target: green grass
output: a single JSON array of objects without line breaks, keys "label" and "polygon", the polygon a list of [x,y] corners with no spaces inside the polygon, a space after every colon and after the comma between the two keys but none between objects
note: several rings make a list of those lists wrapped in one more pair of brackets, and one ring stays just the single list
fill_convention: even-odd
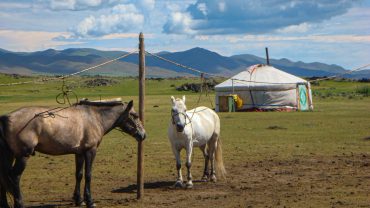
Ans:
[{"label": "green grass", "polygon": [[370,83],[366,83],[346,81],[335,81],[329,80],[331,81],[320,81],[318,85],[314,84],[313,89],[313,93],[316,97],[321,98],[326,98],[339,97],[350,98],[350,99],[358,97],[368,96],[368,90],[370,87]]},{"label": "green grass", "polygon": [[[317,86],[313,86],[313,92],[314,112],[263,112],[241,113],[218,113],[221,119],[221,132],[223,143],[225,161],[229,172],[233,172],[232,167],[242,167],[246,164],[251,164],[269,160],[285,161],[315,157],[331,158],[344,155],[369,155],[369,141],[364,139],[370,137],[370,98],[355,91],[360,87],[369,87],[368,83],[326,81]],[[194,82],[190,80],[148,80],[146,84],[147,95],[145,104],[146,114],[145,127],[148,133],[148,138],[145,143],[145,175],[146,181],[171,181],[175,179],[175,167],[171,149],[167,137],[167,128],[170,117],[170,95],[180,96],[186,93],[188,109],[196,106],[199,94],[189,92],[178,92],[172,85],[178,86],[186,82]],[[116,201],[118,196],[111,193],[112,189],[117,188],[135,183],[136,165],[136,141],[135,140],[114,130],[106,136],[99,149],[94,168],[93,185],[99,192],[93,192],[95,197],[102,200],[106,193]],[[30,161],[22,181],[22,185],[26,203],[35,205],[61,199],[68,200],[73,190],[73,156],[52,157],[37,153]],[[61,82],[51,82],[42,84],[32,84],[1,87],[0,94],[0,113],[7,113],[22,106],[37,105],[59,106],[55,101],[55,96],[60,92]],[[136,79],[122,78],[111,78],[118,80],[119,84],[107,87],[85,88],[82,83],[89,78],[79,78],[67,79],[66,84],[73,86],[73,90],[80,98],[84,97],[92,99],[121,97],[126,101],[132,99],[138,101],[138,83]],[[366,203],[370,192],[366,190],[354,190],[360,192],[352,197],[343,196],[344,187],[340,185],[332,186],[328,194],[307,194],[303,206],[312,205],[318,207],[328,207],[333,200],[343,197],[345,201],[353,205]],[[199,178],[202,170],[201,153],[195,149],[193,173],[194,177]],[[150,200],[162,196],[164,201],[171,198],[171,193],[148,190],[149,198],[145,205],[150,206]],[[303,205],[288,199],[285,204],[289,207],[298,207]],[[243,195],[234,202],[244,206],[248,199]],[[0,83],[18,81],[8,77],[0,76]],[[200,105],[211,106],[206,97],[202,97]],[[230,186],[238,186],[239,181],[234,182],[230,178]],[[265,205],[277,206],[268,200]],[[135,207],[137,205],[128,203],[127,206]],[[346,183],[353,183],[350,177]],[[124,197],[134,198],[132,194]],[[235,174],[247,174],[243,171]],[[280,127],[275,129],[269,128],[274,126]],[[311,166],[314,171],[320,171]],[[253,188],[252,192],[259,192]],[[211,94],[212,100],[215,95]],[[104,201],[100,203],[110,203]],[[25,80],[30,78],[21,78]]]}]

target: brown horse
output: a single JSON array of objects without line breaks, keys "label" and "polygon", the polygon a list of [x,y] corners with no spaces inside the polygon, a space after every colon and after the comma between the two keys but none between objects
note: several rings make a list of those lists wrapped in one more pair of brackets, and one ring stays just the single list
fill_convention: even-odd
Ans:
[{"label": "brown horse", "polygon": [[[117,127],[132,136],[138,140],[144,140],[146,135],[145,131],[133,107],[133,100],[128,103],[123,103],[119,100],[104,102],[99,102],[83,100],[73,106],[64,108],[32,107],[25,107],[0,117],[0,208],[9,208],[7,200],[7,194],[13,195],[14,201],[14,207],[19,208],[24,207],[20,187],[20,178],[26,166],[27,159],[36,151],[51,155],[75,154],[76,170],[76,183],[73,196],[73,199],[76,205],[80,205],[85,201],[87,207],[93,207],[94,205],[90,190],[92,164],[95,157],[97,148],[102,140],[102,137],[113,129]],[[80,184],[83,174],[83,166],[85,162],[85,176],[84,199],[83,201],[80,196]]]}]

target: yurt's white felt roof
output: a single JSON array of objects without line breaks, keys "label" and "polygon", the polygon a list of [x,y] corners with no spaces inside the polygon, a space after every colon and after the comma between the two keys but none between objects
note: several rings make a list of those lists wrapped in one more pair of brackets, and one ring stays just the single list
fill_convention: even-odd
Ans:
[{"label": "yurt's white felt roof", "polygon": [[301,78],[297,77],[293,75],[277,69],[271,66],[258,64],[260,65],[254,65],[250,67],[246,70],[241,72],[227,80],[215,86],[215,91],[230,91],[234,86],[234,90],[287,90],[292,89],[297,87],[297,83],[307,83],[307,81]]}]

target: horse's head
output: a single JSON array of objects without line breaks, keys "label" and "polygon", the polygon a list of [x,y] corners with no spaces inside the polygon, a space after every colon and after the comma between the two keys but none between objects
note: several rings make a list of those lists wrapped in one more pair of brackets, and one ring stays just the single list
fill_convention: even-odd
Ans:
[{"label": "horse's head", "polygon": [[176,130],[179,132],[183,132],[184,129],[190,120],[187,115],[186,112],[187,109],[185,103],[185,96],[183,96],[182,100],[181,98],[177,98],[175,99],[172,95],[171,97],[172,105],[171,114],[172,120],[172,124],[176,126]]},{"label": "horse's head", "polygon": [[139,116],[135,111],[133,106],[133,102],[132,100],[125,106],[124,107],[124,111],[122,115],[121,114],[120,122],[117,123],[118,127],[119,127],[123,130],[122,131],[132,136],[137,140],[140,141],[145,139],[146,137],[146,133],[144,128],[139,118]]}]

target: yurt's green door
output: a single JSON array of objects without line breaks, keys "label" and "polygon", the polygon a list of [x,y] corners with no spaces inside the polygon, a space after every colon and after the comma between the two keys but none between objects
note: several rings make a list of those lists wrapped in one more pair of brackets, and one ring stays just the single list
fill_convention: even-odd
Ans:
[{"label": "yurt's green door", "polygon": [[307,86],[303,84],[299,84],[298,87],[298,110],[302,111],[306,111],[309,110],[308,97],[308,93]]}]

